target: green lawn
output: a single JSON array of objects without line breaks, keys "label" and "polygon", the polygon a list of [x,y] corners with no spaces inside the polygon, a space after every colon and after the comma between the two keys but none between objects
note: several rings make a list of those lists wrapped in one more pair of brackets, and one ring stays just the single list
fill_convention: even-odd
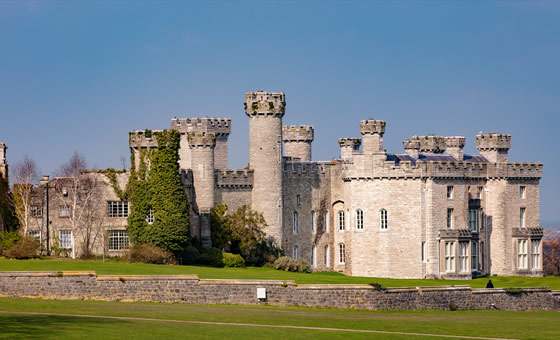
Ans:
[{"label": "green lawn", "polygon": [[[339,338],[343,337],[396,339],[427,338],[422,336],[362,333],[320,330],[200,324],[158,321],[163,320],[181,320],[268,325],[281,325],[386,331],[413,333],[527,339],[560,339],[558,324],[560,313],[552,311],[542,312],[470,311],[365,311],[318,309],[295,307],[289,308],[262,306],[200,305],[110,302],[71,300],[47,300],[0,298],[0,311],[13,313],[0,313],[0,338],[89,338],[97,339],[148,338],[251,338]],[[159,319],[154,321],[102,319],[51,315],[21,315],[12,312],[36,312],[56,314],[75,314]]]},{"label": "green lawn", "polygon": [[[469,285],[474,288],[481,288],[486,286],[488,278],[480,278],[472,280],[432,280],[410,279],[393,279],[345,276],[339,273],[329,272],[320,272],[308,274],[279,271],[269,268],[258,268],[254,267],[242,268],[217,268],[198,266],[153,265],[136,263],[69,260],[40,259],[36,260],[14,260],[0,259],[0,271],[94,271],[100,275],[151,275],[196,274],[203,279],[257,279],[280,280],[293,280],[299,284],[365,284],[376,282],[386,287],[432,286],[447,285]],[[556,290],[560,290],[560,277],[527,278],[523,277],[491,277],[496,288],[511,287],[541,287],[546,286]]]}]

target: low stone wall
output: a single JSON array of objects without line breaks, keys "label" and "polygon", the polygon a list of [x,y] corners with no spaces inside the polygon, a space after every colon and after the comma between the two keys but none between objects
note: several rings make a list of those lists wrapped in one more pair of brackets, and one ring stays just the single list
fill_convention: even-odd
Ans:
[{"label": "low stone wall", "polygon": [[[430,309],[444,310],[465,309],[498,309],[518,311],[523,310],[560,310],[560,291],[552,291],[547,288],[497,289],[472,289],[466,286],[425,287],[377,289],[368,285],[296,285],[293,281],[259,280],[201,280],[196,275],[144,276],[97,276],[95,272],[0,272],[0,296],[5,297],[58,299],[76,299],[118,301],[143,301],[173,303],[212,304],[233,304],[254,305],[265,302],[277,306],[299,306],[375,310],[407,310]],[[257,288],[266,288],[266,301],[258,301],[257,296]]]}]

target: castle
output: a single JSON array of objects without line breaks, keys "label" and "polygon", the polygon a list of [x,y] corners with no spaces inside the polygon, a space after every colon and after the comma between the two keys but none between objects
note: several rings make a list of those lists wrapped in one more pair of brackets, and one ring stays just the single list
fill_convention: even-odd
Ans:
[{"label": "castle", "polygon": [[[286,104],[284,92],[255,91],[245,95],[245,112],[249,120],[249,167],[239,170],[228,169],[228,138],[231,132],[231,119],[205,118],[171,119],[171,128],[181,132],[179,163],[186,193],[191,203],[191,235],[200,239],[204,245],[210,246],[210,212],[215,203],[228,205],[231,211],[245,204],[264,215],[267,225],[265,232],[292,257],[307,259],[316,271],[336,271],[355,276],[406,278],[470,278],[488,274],[534,276],[542,276],[542,230],[539,226],[539,181],[542,176],[542,163],[508,163],[508,151],[511,146],[511,136],[506,134],[478,134],[475,141],[480,155],[464,154],[465,137],[414,136],[403,142],[405,153],[389,154],[382,145],[387,123],[381,120],[364,120],[360,122],[361,138],[339,138],[340,158],[330,161],[311,161],[311,152],[314,130],[312,126],[282,126]],[[106,178],[100,178],[107,189],[100,199],[106,206],[101,210],[108,217],[104,227],[109,237],[99,242],[116,253],[127,246],[126,221],[128,202],[120,201]],[[130,148],[136,154],[157,146],[156,136],[139,130],[129,133]],[[53,216],[52,230],[65,231],[60,216]],[[67,247],[73,240],[73,230],[64,233]],[[117,183],[125,184],[128,173],[117,174]],[[40,236],[42,231],[31,231]]]}]

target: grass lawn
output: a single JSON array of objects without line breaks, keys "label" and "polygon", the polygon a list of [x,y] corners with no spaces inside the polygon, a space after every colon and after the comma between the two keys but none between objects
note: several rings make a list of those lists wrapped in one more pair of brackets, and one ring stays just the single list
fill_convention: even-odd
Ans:
[{"label": "grass lawn", "polygon": [[[158,321],[163,320],[181,320],[268,325],[282,325],[432,334],[527,339],[560,339],[558,324],[560,313],[555,311],[523,312],[489,311],[365,311],[317,309],[296,307],[291,308],[260,306],[202,305],[111,302],[72,300],[48,300],[0,298],[0,310],[13,313],[0,313],[0,338],[77,338],[110,339],[133,338],[180,338],[190,337],[203,338],[288,338],[292,339],[307,338],[339,338],[343,337],[401,339],[428,338],[424,336],[399,335],[288,328],[253,327],[249,326],[200,324]],[[33,312],[147,318],[158,320],[126,320],[74,317],[55,315],[25,315],[12,312]]]},{"label": "grass lawn", "polygon": [[[309,274],[280,271],[269,268],[250,267],[246,268],[217,268],[198,266],[155,265],[138,263],[89,261],[60,259],[12,260],[0,259],[0,271],[94,271],[99,275],[162,275],[185,274],[196,274],[203,279],[252,279],[275,280],[293,280],[299,284],[365,284],[376,282],[386,287],[402,287],[452,285],[469,285],[474,288],[484,288],[489,278],[479,278],[471,280],[433,280],[411,279],[393,279],[346,276],[340,273],[328,272],[318,272]],[[496,288],[511,287],[540,287],[547,286],[555,290],[560,290],[560,277],[529,278],[525,277],[491,277]]]}]

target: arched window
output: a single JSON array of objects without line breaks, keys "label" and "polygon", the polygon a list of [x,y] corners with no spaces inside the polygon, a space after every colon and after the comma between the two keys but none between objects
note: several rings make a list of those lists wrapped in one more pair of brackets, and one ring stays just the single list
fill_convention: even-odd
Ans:
[{"label": "arched window", "polygon": [[344,231],[345,228],[344,223],[345,222],[344,215],[344,211],[340,210],[342,211],[338,211],[338,221],[339,231]]},{"label": "arched window", "polygon": [[342,242],[340,245],[339,243],[339,264],[344,264],[345,262],[345,246]]},{"label": "arched window", "polygon": [[356,210],[356,229],[359,230],[363,230],[364,225],[363,224],[363,212],[361,209],[357,209],[359,210]]},{"label": "arched window", "polygon": [[324,250],[324,266],[327,267],[329,266],[329,245],[325,245]]},{"label": "arched window", "polygon": [[381,209],[380,212],[380,229],[382,230],[386,230],[387,228],[387,212],[385,209]]},{"label": "arched window", "polygon": [[298,233],[299,231],[299,215],[297,211],[294,211],[293,216],[293,233]]}]

